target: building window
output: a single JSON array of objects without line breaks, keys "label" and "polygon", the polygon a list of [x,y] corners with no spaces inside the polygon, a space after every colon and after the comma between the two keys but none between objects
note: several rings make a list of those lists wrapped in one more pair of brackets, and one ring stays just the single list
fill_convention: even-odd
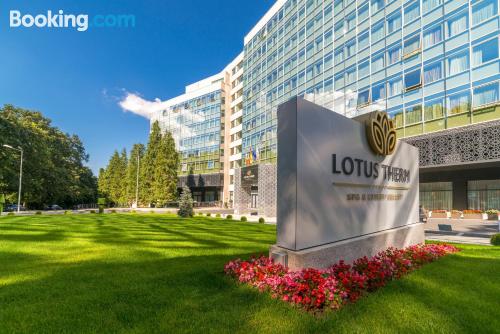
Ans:
[{"label": "building window", "polygon": [[353,83],[356,81],[356,68],[354,67],[351,68],[346,70],[346,85]]},{"label": "building window", "polygon": [[384,54],[379,54],[379,55],[372,58],[372,73],[374,73],[384,68]]},{"label": "building window", "polygon": [[420,36],[418,35],[404,41],[404,54],[403,58],[408,58],[413,56],[420,52]]},{"label": "building window", "polygon": [[450,115],[460,114],[462,113],[469,112],[470,108],[470,95],[469,91],[465,91],[454,95],[447,98],[447,105],[448,109],[447,114]]},{"label": "building window", "polygon": [[324,65],[325,69],[330,69],[333,65],[333,56],[331,53],[325,57],[324,60]]},{"label": "building window", "polygon": [[385,84],[383,83],[379,84],[372,87],[372,101],[375,102],[379,100],[385,99]]},{"label": "building window", "polygon": [[337,65],[341,63],[344,59],[343,54],[344,56],[343,47],[341,47],[336,50],[335,51],[334,59],[335,65]]},{"label": "building window", "polygon": [[333,42],[333,33],[331,29],[326,32],[325,33],[325,38],[324,36],[325,42],[325,46],[327,46]]},{"label": "building window", "polygon": [[404,127],[404,114],[402,110],[396,110],[398,111],[393,111],[389,112],[389,116],[393,121],[396,128],[400,128]]},{"label": "building window", "polygon": [[388,61],[387,59],[388,65],[391,65],[400,61],[401,57],[401,48],[402,47],[398,46],[388,50]]},{"label": "building window", "polygon": [[370,32],[366,31],[361,33],[360,34],[358,38],[358,45],[359,51],[360,51],[368,47],[369,45],[369,33]]},{"label": "building window", "polygon": [[435,27],[424,32],[423,37],[423,43],[425,48],[431,47],[432,46],[442,41],[443,40],[442,27],[443,26],[439,25]]},{"label": "building window", "polygon": [[360,63],[358,67],[358,76],[359,78],[363,78],[369,76],[370,72],[369,65],[369,61],[365,61],[367,62]]},{"label": "building window", "polygon": [[334,10],[335,14],[338,14],[344,7],[343,0],[335,0],[334,5]]},{"label": "building window", "polygon": [[473,95],[474,107],[478,107],[496,103],[499,101],[499,83],[495,81],[495,83],[482,86],[473,89]]},{"label": "building window", "polygon": [[393,79],[388,82],[388,96],[390,97],[401,94],[402,92],[402,82],[401,78],[396,78],[398,79]]},{"label": "building window", "polygon": [[372,43],[374,43],[380,40],[384,37],[384,26],[383,21],[382,23],[374,25],[372,29],[371,35],[371,39]]},{"label": "building window", "polygon": [[353,40],[346,44],[346,57],[348,58],[355,55],[356,53],[356,42]]},{"label": "building window", "polygon": [[358,9],[358,21],[361,22],[368,18],[369,12],[369,7],[368,2],[367,4]]},{"label": "building window", "polygon": [[390,16],[392,17],[387,18],[387,26],[388,34],[389,34],[401,28],[401,22],[402,24],[401,18],[401,14],[399,11],[397,14]]},{"label": "building window", "polygon": [[425,103],[424,113],[424,117],[425,121],[440,119],[444,117],[444,104],[442,99],[431,101]]},{"label": "building window", "polygon": [[356,13],[354,12],[348,16],[346,20],[347,20],[347,31],[349,31],[355,28],[356,26]]},{"label": "building window", "polygon": [[340,74],[335,76],[334,87],[335,85],[335,90],[340,90],[344,85],[344,74]]},{"label": "building window", "polygon": [[357,106],[357,107],[361,107],[365,106],[370,103],[369,98],[369,89],[365,89],[365,90],[360,91],[358,95]]},{"label": "building window", "polygon": [[425,66],[424,69],[424,83],[427,84],[434,82],[438,80],[442,79],[443,75],[442,63],[440,60],[439,62],[429,65]]},{"label": "building window", "polygon": [[463,13],[458,15],[450,19],[448,19],[447,24],[447,37],[449,38],[457,35],[467,30],[468,28],[468,16],[467,11]]},{"label": "building window", "polygon": [[484,0],[476,5],[472,6],[472,24],[475,25],[480,23],[498,14],[498,5],[497,0]]},{"label": "building window", "polygon": [[499,48],[498,37],[492,39],[481,44],[473,47],[473,54],[472,61],[474,66],[477,66],[497,58],[499,57]]},{"label": "building window", "polygon": [[453,193],[452,182],[435,182],[431,183],[420,183],[420,203],[425,209],[430,210],[449,210],[453,209],[452,205]]},{"label": "building window", "polygon": [[441,5],[442,4],[442,0],[423,0],[422,3],[422,10],[424,14],[428,12]]},{"label": "building window", "polygon": [[371,7],[372,13],[375,13],[383,8],[384,8],[384,0],[372,0],[371,3]]},{"label": "building window", "polygon": [[466,51],[451,56],[447,59],[448,63],[447,70],[447,75],[450,76],[463,72],[469,69],[469,53],[470,52]]},{"label": "building window", "polygon": [[491,209],[500,207],[500,180],[476,180],[472,181],[467,181],[467,189],[468,205],[469,209],[485,211]]},{"label": "building window", "polygon": [[404,124],[408,125],[421,122],[422,120],[422,105],[419,104],[414,106],[405,108],[405,119],[406,123]]},{"label": "building window", "polygon": [[406,73],[405,74],[405,79],[404,77],[405,83],[405,90],[411,90],[417,88],[421,86],[421,70],[419,69],[417,70]]},{"label": "building window", "polygon": [[337,22],[334,27],[335,37],[335,39],[337,39],[341,38],[344,34],[344,22],[342,19],[341,21]]},{"label": "building window", "polygon": [[420,14],[420,5],[419,1],[418,1],[408,6],[404,9],[404,15],[405,25],[419,18]]}]

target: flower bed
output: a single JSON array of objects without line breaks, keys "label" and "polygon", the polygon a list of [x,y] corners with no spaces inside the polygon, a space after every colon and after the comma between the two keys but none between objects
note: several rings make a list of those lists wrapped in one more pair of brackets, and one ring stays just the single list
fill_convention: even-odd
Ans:
[{"label": "flower bed", "polygon": [[448,218],[448,212],[445,210],[434,210],[430,211],[430,218]]},{"label": "flower bed", "polygon": [[463,218],[466,219],[483,219],[483,212],[480,210],[464,210],[463,213]]},{"label": "flower bed", "polygon": [[310,311],[318,311],[326,309],[338,309],[347,303],[354,302],[364,294],[382,287],[390,281],[399,278],[425,264],[433,261],[447,254],[459,251],[453,246],[442,244],[412,246],[405,249],[398,249],[390,248],[371,258],[364,257],[357,260],[351,265],[347,264],[342,261],[324,270],[310,268],[299,271],[290,271],[280,264],[276,264],[267,257],[263,256],[245,261],[238,259],[227,263],[224,269],[225,273],[243,283],[256,287],[261,291],[270,292],[273,298],[279,298]]}]

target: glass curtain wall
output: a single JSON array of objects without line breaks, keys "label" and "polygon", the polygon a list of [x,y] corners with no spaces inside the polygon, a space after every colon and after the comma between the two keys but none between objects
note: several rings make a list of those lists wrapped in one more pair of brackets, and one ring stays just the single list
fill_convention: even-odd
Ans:
[{"label": "glass curtain wall", "polygon": [[479,210],[500,209],[500,180],[476,180],[474,181],[468,181],[468,205],[469,209]]},{"label": "glass curtain wall", "polygon": [[452,182],[435,182],[431,183],[420,183],[420,203],[425,209],[430,210],[452,210],[452,197],[453,193]]}]

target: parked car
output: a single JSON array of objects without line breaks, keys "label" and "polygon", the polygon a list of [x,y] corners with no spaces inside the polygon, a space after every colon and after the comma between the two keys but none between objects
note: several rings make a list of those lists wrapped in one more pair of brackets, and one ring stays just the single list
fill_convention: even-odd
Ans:
[{"label": "parked car", "polygon": [[47,206],[46,205],[45,210],[53,211],[58,210],[63,210],[63,208],[56,204],[54,204],[52,205]]},{"label": "parked car", "polygon": [[[6,211],[4,212],[16,212],[18,211],[18,207],[17,204],[13,204],[6,206],[4,210]],[[26,211],[26,209],[25,207],[21,205],[20,207],[20,211]]]}]

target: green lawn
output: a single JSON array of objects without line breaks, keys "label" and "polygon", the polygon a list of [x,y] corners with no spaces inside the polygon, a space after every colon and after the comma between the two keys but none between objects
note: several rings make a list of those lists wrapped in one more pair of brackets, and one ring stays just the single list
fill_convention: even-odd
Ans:
[{"label": "green lawn", "polygon": [[107,215],[0,217],[0,333],[20,332],[53,333],[107,333],[111,332],[156,333],[190,332],[195,333],[264,333],[271,332],[318,333],[322,332],[401,333],[439,332],[444,333],[500,333],[500,247],[460,246],[463,251],[435,262],[337,312],[328,312],[318,318],[250,288],[238,285],[223,275],[223,266],[230,259],[266,252],[275,239],[275,227],[271,226],[198,217],[183,221],[176,217],[156,214],[132,215]]}]

